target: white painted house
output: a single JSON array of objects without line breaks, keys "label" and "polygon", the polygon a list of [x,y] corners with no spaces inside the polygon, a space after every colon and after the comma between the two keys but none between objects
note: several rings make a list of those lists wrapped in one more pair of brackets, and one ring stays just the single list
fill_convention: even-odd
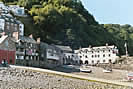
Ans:
[{"label": "white painted house", "polygon": [[107,63],[111,62],[114,63],[118,57],[117,54],[118,54],[118,50],[116,46],[112,45],[112,46],[105,45],[107,46],[92,47],[84,48],[80,48],[79,50],[75,50],[75,53],[77,53],[80,59],[80,63],[83,64],[94,64],[103,63]]},{"label": "white painted house", "polygon": [[0,16],[0,30],[4,31],[5,23],[5,19],[4,18]]},{"label": "white painted house", "polygon": [[16,15],[18,16],[22,16],[25,15],[25,11],[24,7],[20,7],[19,5],[9,5],[9,9]]}]

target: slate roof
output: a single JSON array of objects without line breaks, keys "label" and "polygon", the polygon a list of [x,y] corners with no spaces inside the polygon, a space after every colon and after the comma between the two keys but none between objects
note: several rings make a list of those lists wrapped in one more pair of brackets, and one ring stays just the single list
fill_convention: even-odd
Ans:
[{"label": "slate roof", "polygon": [[0,45],[8,36],[6,34],[4,37],[3,35],[0,39]]},{"label": "slate roof", "polygon": [[4,19],[7,23],[8,22],[16,24],[20,24],[22,23],[18,20],[14,19],[15,18],[7,15],[2,15],[1,14],[0,19]]},{"label": "slate roof", "polygon": [[64,51],[67,51],[72,52],[72,48],[71,50],[70,46],[66,46],[56,45],[54,45]]},{"label": "slate roof", "polygon": [[113,45],[111,46],[102,46],[89,48],[82,48],[78,50],[75,50],[76,54],[78,52],[79,53],[84,52],[85,53],[94,51],[95,52],[108,50],[111,50],[116,47]]},{"label": "slate roof", "polygon": [[36,43],[36,41],[32,38],[24,36],[20,36],[19,38],[22,42],[31,43],[37,44]]}]

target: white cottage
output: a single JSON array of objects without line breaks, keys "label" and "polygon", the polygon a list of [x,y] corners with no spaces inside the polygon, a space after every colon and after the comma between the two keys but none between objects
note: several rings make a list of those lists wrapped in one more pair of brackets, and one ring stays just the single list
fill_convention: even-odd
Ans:
[{"label": "white cottage", "polygon": [[108,62],[114,63],[118,57],[117,54],[118,54],[118,50],[116,46],[112,45],[112,46],[105,45],[107,46],[92,47],[84,48],[80,48],[79,50],[75,50],[75,53],[77,53],[79,58],[80,58],[80,64],[91,64],[106,63],[110,63]]}]

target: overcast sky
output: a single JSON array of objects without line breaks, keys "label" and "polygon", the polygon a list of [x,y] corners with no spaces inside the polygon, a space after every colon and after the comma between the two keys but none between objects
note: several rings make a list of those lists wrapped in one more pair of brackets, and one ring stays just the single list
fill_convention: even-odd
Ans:
[{"label": "overcast sky", "polygon": [[97,21],[101,24],[111,24],[109,23],[116,24],[129,24],[133,26],[133,0],[81,0],[86,9],[95,17],[96,21]]}]

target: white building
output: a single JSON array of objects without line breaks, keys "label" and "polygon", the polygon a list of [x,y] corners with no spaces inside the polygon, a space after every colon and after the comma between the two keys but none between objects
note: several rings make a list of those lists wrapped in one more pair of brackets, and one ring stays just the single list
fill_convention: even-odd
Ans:
[{"label": "white building", "polygon": [[3,32],[4,31],[5,23],[5,19],[1,17],[0,18],[0,28]]},{"label": "white building", "polygon": [[6,34],[9,33],[16,31],[19,31],[19,35],[23,36],[24,34],[24,24],[18,20],[17,20],[11,16],[7,14],[8,15],[3,15],[3,13],[0,17],[0,27],[1,33],[3,30]]},{"label": "white building", "polygon": [[118,54],[118,50],[116,46],[112,45],[114,46],[109,46],[108,45],[104,46],[94,47],[82,48],[78,50],[75,50],[75,53],[77,53],[80,59],[80,64],[94,64],[103,63],[107,63],[111,62],[114,63],[118,57],[117,54]]},{"label": "white building", "polygon": [[25,15],[25,11],[24,7],[20,7],[19,5],[9,5],[9,8],[15,15],[20,16],[24,16]]}]

